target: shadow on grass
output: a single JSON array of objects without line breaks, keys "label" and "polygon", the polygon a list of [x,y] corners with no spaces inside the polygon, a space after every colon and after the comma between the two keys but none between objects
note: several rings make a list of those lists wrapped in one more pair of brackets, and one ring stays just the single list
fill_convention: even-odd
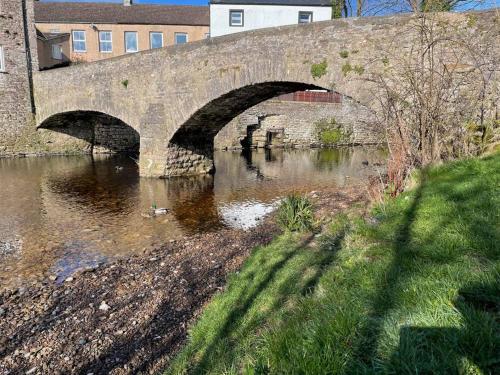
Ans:
[{"label": "shadow on grass", "polygon": [[[296,250],[301,247],[306,246],[312,241],[314,235],[311,235],[292,251],[289,251],[284,257],[273,265],[270,269],[265,271],[265,277],[253,287],[253,291],[245,296],[245,290],[241,290],[238,298],[238,304],[230,312],[227,316],[217,332],[212,338],[211,342],[205,343],[205,348],[200,360],[196,364],[190,371],[190,373],[199,374],[205,373],[208,365],[211,361],[214,354],[219,348],[218,347],[222,339],[226,339],[230,336],[232,331],[239,325],[253,304],[255,300],[273,281],[277,273],[286,266],[288,262],[296,256]],[[246,278],[251,285],[256,271],[250,273]],[[230,347],[226,347],[226,356],[233,357],[232,353],[234,348]]]},{"label": "shadow on grass", "polygon": [[345,367],[348,373],[362,373],[367,372],[367,368],[373,368],[378,343],[383,330],[383,319],[390,310],[396,307],[397,294],[397,290],[403,278],[407,277],[408,270],[403,265],[406,252],[411,240],[411,228],[416,216],[427,181],[423,178],[415,193],[413,200],[409,208],[405,212],[402,222],[396,234],[393,245],[394,251],[394,257],[386,274],[380,276],[382,280],[378,288],[378,293],[375,297],[371,306],[371,310],[361,330],[357,336],[357,340],[353,345],[353,355],[350,362]]},{"label": "shadow on grass", "polygon": [[[388,363],[379,350],[379,346],[385,331],[386,318],[395,310],[399,309],[406,292],[404,286],[426,272],[432,272],[434,267],[458,261],[465,256],[480,258],[490,264],[498,258],[498,230],[490,213],[497,206],[491,199],[495,183],[485,181],[489,176],[473,176],[479,172],[474,169],[475,165],[469,165],[469,169],[463,167],[450,178],[442,179],[435,172],[423,171],[421,183],[415,192],[412,203],[404,213],[392,245],[393,258],[387,272],[383,274],[368,315],[354,345],[353,354],[345,367],[345,373],[351,374],[384,372],[390,369],[397,373],[457,373],[464,368],[463,358],[467,358],[485,374],[498,373],[499,359],[493,348],[498,348],[498,325],[494,323],[498,316],[498,284],[460,289],[461,296],[454,305],[463,315],[464,329],[433,327],[405,327],[400,330],[400,345]],[[481,290],[489,290],[487,299],[481,302],[482,307],[491,305],[491,296],[497,296],[494,304],[495,316],[484,316],[491,313],[471,305],[471,296],[478,296]],[[413,237],[414,223],[421,214],[423,218],[419,225],[419,235]],[[439,212],[432,206],[434,197],[444,202]],[[432,226],[426,234],[422,236],[422,223]],[[491,330],[478,326],[491,324]],[[467,243],[460,243],[465,238]],[[459,237],[453,238],[458,233]]]},{"label": "shadow on grass", "polygon": [[[462,373],[464,367],[475,373],[472,369],[479,369],[482,374],[500,374],[500,357],[497,351],[500,344],[498,336],[498,319],[500,311],[500,282],[498,281],[488,284],[475,284],[460,290],[458,297],[454,304],[463,317],[463,325],[459,328],[433,327],[403,327],[400,331],[400,344],[391,361],[394,368],[402,369],[409,374],[418,368],[419,373],[439,373],[443,374]],[[453,347],[460,347],[462,351],[458,352]],[[489,333],[497,331],[496,340],[495,335]]]},{"label": "shadow on grass", "polygon": [[189,374],[201,374],[218,370],[213,368],[223,363],[226,371],[229,365],[235,366],[244,347],[244,342],[247,336],[251,336],[272,318],[281,314],[287,309],[287,305],[294,297],[313,292],[323,273],[335,260],[348,227],[344,227],[333,236],[318,240],[320,244],[319,249],[315,245],[314,236],[310,235],[292,249],[287,249],[280,259],[270,266],[254,258],[252,267],[248,268],[248,275],[239,275],[238,285],[247,282],[248,288],[242,288],[234,299],[236,303],[228,302],[231,309],[218,325],[215,333],[211,332],[209,337],[187,345],[194,345],[195,353],[191,352]]}]

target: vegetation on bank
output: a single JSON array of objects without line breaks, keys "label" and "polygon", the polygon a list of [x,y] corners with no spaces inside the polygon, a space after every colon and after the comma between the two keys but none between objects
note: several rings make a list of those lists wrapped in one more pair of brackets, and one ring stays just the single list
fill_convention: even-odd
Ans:
[{"label": "vegetation on bank", "polygon": [[285,233],[268,246],[255,249],[240,272],[230,277],[225,291],[215,296],[191,330],[188,342],[166,372],[173,374],[193,373],[198,374],[336,374],[385,373],[401,374],[430,373],[493,374],[500,369],[499,347],[500,267],[499,257],[500,153],[483,159],[471,159],[425,170],[420,173],[418,187],[376,207],[367,219],[354,212],[336,217],[321,236]]},{"label": "vegetation on bank", "polygon": [[312,230],[314,222],[313,207],[310,201],[306,197],[302,197],[298,195],[291,195],[283,199],[277,211],[276,220],[281,229],[291,231],[301,231]]},{"label": "vegetation on bank", "polygon": [[315,131],[317,135],[319,141],[323,144],[329,146],[333,146],[341,144],[347,144],[351,143],[352,133],[347,127],[342,124],[338,123],[334,117],[330,119],[321,119],[315,123]]}]

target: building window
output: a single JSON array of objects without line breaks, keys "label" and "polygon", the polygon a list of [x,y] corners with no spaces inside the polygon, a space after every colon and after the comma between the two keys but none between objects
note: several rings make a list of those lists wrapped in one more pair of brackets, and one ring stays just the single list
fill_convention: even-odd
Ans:
[{"label": "building window", "polygon": [[4,47],[2,46],[0,46],[0,72],[4,72],[6,71],[5,64]]},{"label": "building window", "polygon": [[174,34],[175,40],[175,44],[184,44],[188,42],[188,37],[187,33],[176,33]]},{"label": "building window", "polygon": [[299,14],[298,18],[298,22],[299,24],[304,23],[311,23],[313,19],[313,13],[311,12],[306,12],[300,11]]},{"label": "building window", "polygon": [[230,10],[229,15],[229,22],[230,26],[241,27],[244,25],[244,14],[243,10]]},{"label": "building window", "polygon": [[53,44],[55,45],[52,45],[52,58],[56,60],[62,60],[62,46],[57,44]]},{"label": "building window", "polygon": [[107,53],[111,53],[112,51],[112,32],[110,31],[99,31],[99,46],[100,52]]},{"label": "building window", "polygon": [[151,49],[162,48],[163,46],[163,33],[159,32],[151,32],[150,35],[150,47]]},{"label": "building window", "polygon": [[137,52],[138,50],[138,33],[136,32],[125,32],[125,51],[126,53],[130,53]]},{"label": "building window", "polygon": [[73,51],[76,52],[86,52],[86,38],[85,31],[80,31],[76,30],[72,32],[73,44]]}]

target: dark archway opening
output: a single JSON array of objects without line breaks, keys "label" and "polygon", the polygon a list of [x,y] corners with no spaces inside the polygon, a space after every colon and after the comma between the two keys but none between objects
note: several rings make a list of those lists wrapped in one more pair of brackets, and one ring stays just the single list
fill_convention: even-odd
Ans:
[{"label": "dark archway opening", "polygon": [[83,153],[100,154],[112,154],[123,153],[137,156],[139,154],[140,136],[137,131],[118,118],[100,112],[90,111],[71,111],[57,114],[46,119],[38,128],[47,129],[60,134],[62,136],[55,136],[55,149],[70,150],[74,153],[80,151]]},{"label": "dark archway opening", "polygon": [[255,105],[280,95],[308,90],[325,90],[315,85],[297,82],[266,82],[247,86],[230,92],[210,102],[193,114],[177,131],[171,139],[168,146],[169,154],[165,171],[165,177],[192,175],[215,172],[215,168],[213,163],[214,139],[218,132],[234,118]]}]

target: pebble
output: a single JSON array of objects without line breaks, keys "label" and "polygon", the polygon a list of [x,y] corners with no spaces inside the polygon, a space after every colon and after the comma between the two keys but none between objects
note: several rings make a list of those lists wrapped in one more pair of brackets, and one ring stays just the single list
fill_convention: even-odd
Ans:
[{"label": "pebble", "polygon": [[83,338],[82,338],[78,340],[78,344],[81,345],[85,345],[87,342],[87,340]]},{"label": "pebble", "polygon": [[1,308],[0,309],[0,316],[2,316],[6,313],[5,309]]},{"label": "pebble", "polygon": [[37,368],[36,366],[28,370],[25,374],[27,375],[35,373],[35,372]]},{"label": "pebble", "polygon": [[56,281],[58,277],[56,276],[58,275],[51,275],[47,278],[49,278],[49,280],[54,281]]},{"label": "pebble", "polygon": [[69,277],[65,279],[65,282],[71,282],[75,279],[73,277]]},{"label": "pebble", "polygon": [[106,311],[107,311],[111,308],[110,307],[105,301],[102,301],[99,307],[99,310]]}]

